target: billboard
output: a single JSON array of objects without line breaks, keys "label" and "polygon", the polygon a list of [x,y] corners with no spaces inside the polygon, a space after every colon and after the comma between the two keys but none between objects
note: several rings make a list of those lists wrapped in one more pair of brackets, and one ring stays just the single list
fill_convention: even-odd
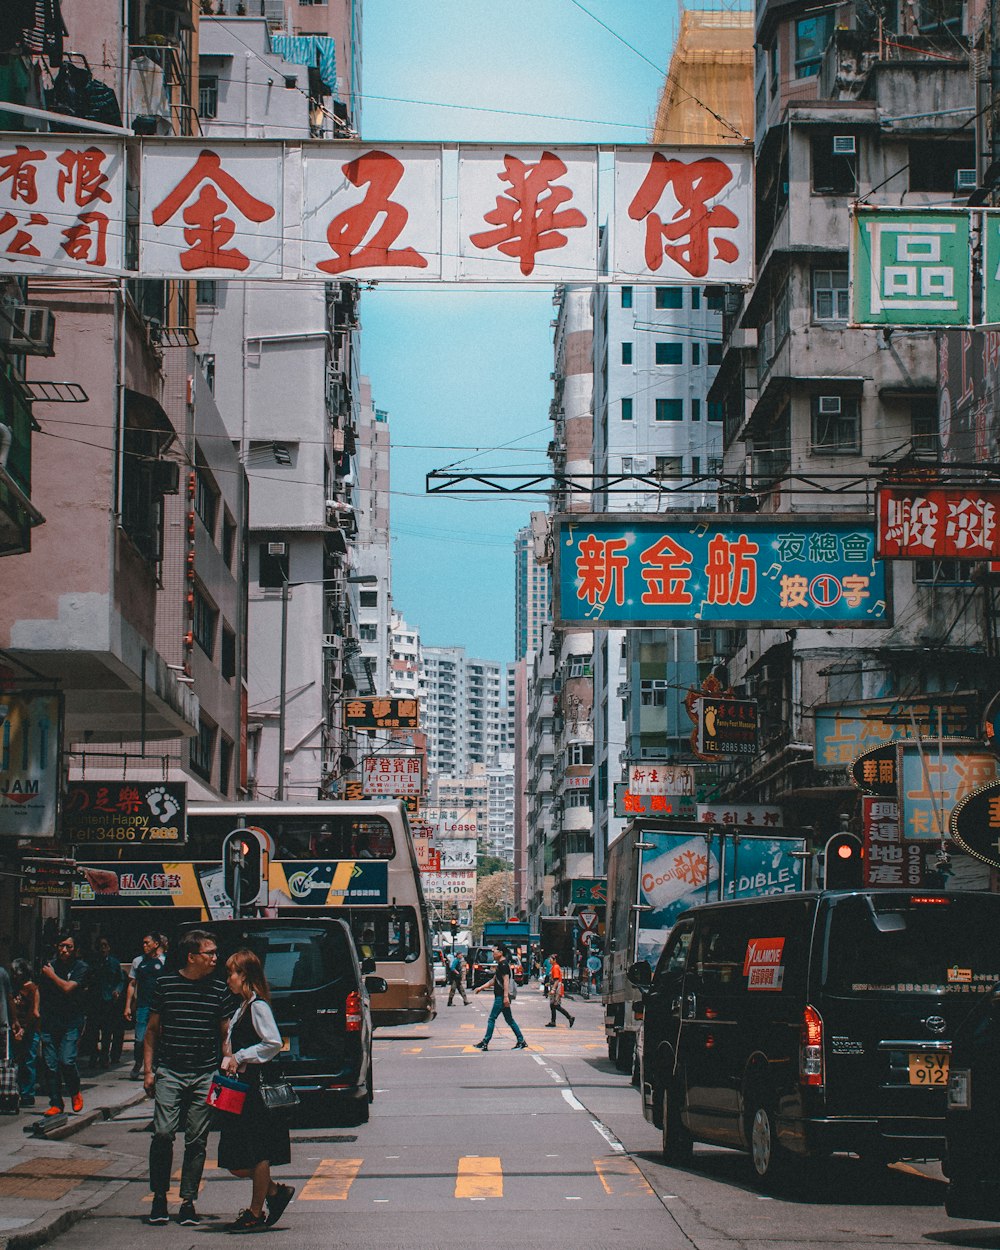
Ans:
[{"label": "billboard", "polygon": [[693,794],[681,794],[645,793],[632,791],[628,783],[615,783],[613,797],[614,815],[619,818],[629,818],[637,816],[670,817],[681,820],[694,820],[696,816],[696,806]]},{"label": "billboard", "polygon": [[858,755],[882,744],[912,737],[914,723],[918,734],[927,737],[942,733],[945,737],[972,736],[977,727],[975,708],[977,695],[918,695],[905,699],[884,699],[820,705],[815,710],[815,765],[820,768],[846,768],[852,766]]},{"label": "billboard", "polygon": [[688,765],[677,765],[669,764],[665,761],[644,760],[629,764],[626,786],[630,793],[649,795],[663,794],[670,795],[695,795],[695,769]]},{"label": "billboard", "polygon": [[371,697],[351,697],[344,704],[344,728],[357,730],[411,728],[416,728],[418,724],[418,700],[382,697]]},{"label": "billboard", "polygon": [[362,758],[362,789],[365,797],[421,797],[423,786],[423,757],[418,755],[384,756],[373,755]]},{"label": "billboard", "polygon": [[756,757],[758,750],[758,738],[759,730],[758,705],[756,701],[736,698],[700,696],[695,702],[698,711],[697,752],[704,757],[724,757],[733,756]]},{"label": "billboard", "polygon": [[0,694],[0,732],[2,736],[0,755],[0,836],[26,838],[36,840],[56,838],[60,787],[60,761],[62,714],[62,698],[58,693],[3,690]]},{"label": "billboard", "polygon": [[904,840],[939,841],[947,837],[952,810],[965,798],[975,791],[1000,779],[1000,758],[976,740],[952,739],[925,739],[920,743],[913,741],[896,743],[899,792]]},{"label": "billboard", "polygon": [[883,564],[876,558],[874,529],[870,517],[837,514],[774,517],[739,514],[602,514],[557,515],[555,528],[554,595],[556,623],[591,628],[634,627],[666,628],[690,626],[692,622],[734,628],[750,624],[780,628],[888,625],[887,588]]},{"label": "billboard", "polygon": [[186,783],[136,781],[118,782],[104,781],[73,781],[68,785],[64,807],[63,837],[66,842],[79,845],[133,845],[138,843],[181,844],[186,840]]},{"label": "billboard", "polygon": [[906,559],[959,559],[981,561],[994,561],[1000,554],[1000,491],[973,487],[955,488],[892,486],[880,485],[877,490],[878,552],[881,558]]}]

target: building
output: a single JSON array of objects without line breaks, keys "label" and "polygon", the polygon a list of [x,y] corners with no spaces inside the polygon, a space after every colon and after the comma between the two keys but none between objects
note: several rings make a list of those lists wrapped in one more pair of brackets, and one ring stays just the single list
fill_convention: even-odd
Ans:
[{"label": "building", "polygon": [[486,850],[491,855],[514,864],[515,835],[514,826],[515,803],[513,752],[498,752],[494,763],[487,766],[487,823]]},{"label": "building", "polygon": [[542,629],[549,616],[550,578],[548,567],[537,560],[535,553],[536,542],[533,527],[529,525],[518,531],[514,544],[515,570],[515,659],[521,659],[530,651],[536,650],[540,644]]},{"label": "building", "polygon": [[373,405],[370,380],[362,376],[356,461],[357,482],[354,493],[356,501],[357,533],[353,549],[351,566],[358,588],[358,621],[359,657],[376,694],[390,693],[390,660],[393,644],[391,623],[390,486],[390,438],[388,414]]}]

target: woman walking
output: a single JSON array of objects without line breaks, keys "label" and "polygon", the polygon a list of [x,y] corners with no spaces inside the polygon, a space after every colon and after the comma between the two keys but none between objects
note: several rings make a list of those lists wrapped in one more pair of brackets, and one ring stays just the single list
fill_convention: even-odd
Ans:
[{"label": "woman walking", "polygon": [[258,1232],[276,1223],[292,1199],[295,1188],[272,1181],[270,1168],[290,1162],[290,1142],[287,1124],[265,1107],[260,1090],[262,1069],[281,1049],[281,1038],[269,1003],[270,995],[261,962],[255,953],[245,948],[232,955],[226,963],[228,988],[242,1000],[229,1025],[228,1042],[221,1066],[224,1073],[239,1076],[250,1085],[242,1113],[224,1117],[218,1152],[218,1165],[238,1177],[253,1178],[250,1206],[240,1212],[227,1231],[235,1233]]}]

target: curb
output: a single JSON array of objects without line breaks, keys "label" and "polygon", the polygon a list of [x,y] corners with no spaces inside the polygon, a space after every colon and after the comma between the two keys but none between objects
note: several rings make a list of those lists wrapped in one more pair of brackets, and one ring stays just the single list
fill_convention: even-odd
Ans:
[{"label": "curb", "polygon": [[132,1107],[146,1099],[145,1091],[140,1088],[123,1101],[113,1107],[101,1106],[72,1117],[67,1117],[66,1123],[48,1132],[35,1130],[36,1125],[44,1125],[44,1120],[37,1120],[33,1125],[24,1127],[25,1135],[37,1139],[53,1141],[61,1141],[68,1138],[99,1121],[107,1121],[115,1118],[121,1112]]}]

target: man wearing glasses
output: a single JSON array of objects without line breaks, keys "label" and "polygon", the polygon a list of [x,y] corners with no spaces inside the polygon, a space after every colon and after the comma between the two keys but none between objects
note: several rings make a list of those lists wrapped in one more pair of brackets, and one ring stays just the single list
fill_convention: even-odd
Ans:
[{"label": "man wearing glasses", "polygon": [[83,1110],[80,1077],[77,1062],[79,1040],[85,1024],[83,989],[89,973],[87,964],[77,958],[74,938],[64,933],[57,942],[55,956],[42,967],[39,980],[40,1002],[40,1033],[43,1057],[46,1069],[50,1106],[43,1115],[51,1117],[61,1114],[64,1109],[63,1091],[70,1096],[73,1112]]},{"label": "man wearing glasses", "polygon": [[211,1123],[211,1110],[206,1101],[212,1078],[219,1065],[230,1015],[236,1006],[224,981],[216,973],[218,954],[215,937],[207,931],[194,930],[184,934],[178,945],[181,966],[176,973],[163,973],[157,981],[143,1045],[144,1088],[155,1100],[149,1167],[152,1202],[149,1224],[168,1223],[167,1192],[170,1184],[174,1138],[183,1121],[185,1146],[180,1184],[180,1224],[193,1225],[200,1223],[194,1205],[198,1194],[205,1161],[207,1139]]}]

